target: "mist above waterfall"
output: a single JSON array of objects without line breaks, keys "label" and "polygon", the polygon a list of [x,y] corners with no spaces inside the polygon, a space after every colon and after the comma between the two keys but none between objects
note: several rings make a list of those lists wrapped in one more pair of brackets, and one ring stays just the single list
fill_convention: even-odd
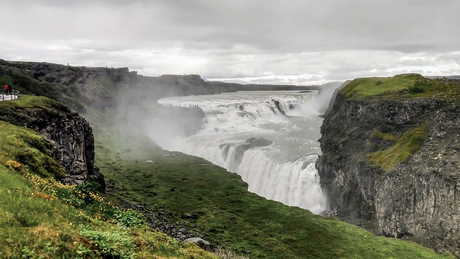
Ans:
[{"label": "mist above waterfall", "polygon": [[295,114],[299,116],[303,116],[307,114],[314,115],[320,115],[324,114],[327,108],[329,107],[330,101],[336,89],[340,87],[344,82],[333,82],[322,85],[320,90],[317,96],[311,100],[302,104],[299,108],[294,110]]}]

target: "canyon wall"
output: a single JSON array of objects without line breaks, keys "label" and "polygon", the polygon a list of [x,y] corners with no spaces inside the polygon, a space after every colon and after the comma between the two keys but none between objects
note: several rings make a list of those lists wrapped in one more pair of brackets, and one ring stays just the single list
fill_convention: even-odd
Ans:
[{"label": "canyon wall", "polygon": [[338,91],[335,98],[327,112],[321,130],[322,136],[320,141],[323,154],[319,158],[316,165],[320,175],[322,187],[328,196],[330,210],[339,218],[348,222],[365,227],[376,234],[411,240],[434,249],[440,253],[448,251],[460,257],[460,206],[460,89],[459,82],[454,80],[428,79],[418,75],[410,74],[386,78],[371,78],[354,80]]}]

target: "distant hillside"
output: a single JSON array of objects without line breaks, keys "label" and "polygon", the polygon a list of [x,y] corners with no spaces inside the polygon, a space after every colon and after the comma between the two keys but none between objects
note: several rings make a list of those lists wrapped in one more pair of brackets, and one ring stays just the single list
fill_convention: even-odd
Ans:
[{"label": "distant hillside", "polygon": [[454,75],[450,76],[426,76],[426,78],[435,79],[443,79],[458,80],[460,79],[460,75]]},{"label": "distant hillside", "polygon": [[138,98],[142,95],[142,99],[154,100],[169,96],[193,95],[212,94],[224,92],[259,90],[304,90],[319,89],[313,86],[271,85],[245,85],[230,83],[205,81],[198,75],[164,75],[157,77],[151,77],[139,75],[134,71],[130,72],[128,68],[118,68],[98,67],[94,68],[84,67],[76,67],[56,64],[35,62],[11,62],[0,59],[0,85],[11,84],[15,90],[19,90],[23,93],[45,96],[62,102],[79,112],[86,113],[86,109],[90,107],[100,111],[117,106],[121,98]]}]

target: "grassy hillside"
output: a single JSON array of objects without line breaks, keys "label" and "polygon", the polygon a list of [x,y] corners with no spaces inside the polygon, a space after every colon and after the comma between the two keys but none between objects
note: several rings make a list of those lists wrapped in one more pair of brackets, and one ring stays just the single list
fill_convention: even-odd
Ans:
[{"label": "grassy hillside", "polygon": [[[0,121],[0,258],[164,258],[168,257],[179,258],[218,258],[192,244],[182,244],[160,232],[148,228],[142,215],[132,211],[121,211],[94,192],[96,186],[88,184],[76,187],[64,186],[54,179],[61,176],[64,170],[50,155],[51,144],[41,136],[31,130]],[[29,105],[43,104],[44,99],[27,97],[13,102],[30,101]],[[12,103],[0,102],[0,110]],[[55,103],[48,99],[45,103]]]}]

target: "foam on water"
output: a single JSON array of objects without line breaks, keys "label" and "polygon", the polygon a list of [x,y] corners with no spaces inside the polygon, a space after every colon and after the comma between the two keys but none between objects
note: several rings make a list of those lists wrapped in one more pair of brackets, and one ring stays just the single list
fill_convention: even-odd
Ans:
[{"label": "foam on water", "polygon": [[[310,210],[315,213],[320,213],[326,209],[326,199],[320,187],[318,174],[314,165],[320,150],[318,140],[320,135],[319,130],[322,121],[314,107],[317,93],[302,93],[290,91],[281,92],[241,92],[202,96],[193,96],[166,98],[158,101],[164,105],[187,106],[198,106],[205,112],[205,121],[202,129],[194,135],[186,138],[180,137],[161,141],[150,136],[165,149],[183,152],[192,155],[199,156],[240,175],[249,185],[249,190],[269,199],[276,200],[288,205],[295,206]],[[261,138],[271,140],[273,144],[266,146],[258,146],[247,149],[241,148],[249,138]]]}]

